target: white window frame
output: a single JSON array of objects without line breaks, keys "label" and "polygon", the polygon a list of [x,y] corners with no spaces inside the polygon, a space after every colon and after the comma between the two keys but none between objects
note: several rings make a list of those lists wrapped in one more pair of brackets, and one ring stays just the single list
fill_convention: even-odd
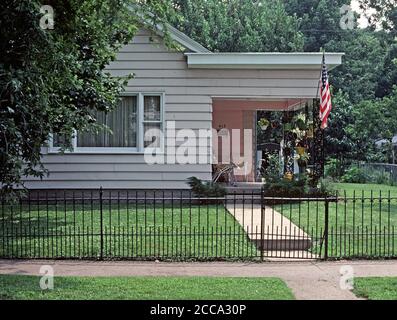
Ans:
[{"label": "white window frame", "polygon": [[[164,153],[164,149],[165,111],[165,92],[144,92],[134,93],[132,92],[128,93],[124,92],[121,97],[137,96],[137,102],[138,125],[137,132],[137,147],[133,148],[129,147],[77,147],[77,131],[75,131],[72,140],[73,150],[65,150],[64,153],[87,154],[142,154],[146,152]],[[160,148],[144,148],[144,123],[156,123],[156,121],[144,121],[144,96],[160,96],[160,121],[158,121],[161,126]],[[48,141],[48,153],[60,153],[62,148],[53,146],[53,135],[51,134]]]}]

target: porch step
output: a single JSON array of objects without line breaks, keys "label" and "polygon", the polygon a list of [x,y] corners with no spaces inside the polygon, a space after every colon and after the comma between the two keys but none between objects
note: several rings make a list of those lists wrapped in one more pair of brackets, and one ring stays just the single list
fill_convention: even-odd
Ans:
[{"label": "porch step", "polygon": [[241,203],[232,203],[226,204],[226,208],[235,219],[237,220],[247,233],[250,240],[256,245],[259,250],[270,251],[308,251],[312,246],[312,240],[309,235],[302,230],[288,219],[270,207],[265,207],[263,226],[263,230],[261,230],[261,204],[253,204],[248,206]]},{"label": "porch step", "polygon": [[295,250],[291,251],[265,251],[264,254],[266,261],[271,261],[275,262],[280,261],[302,261],[302,259],[309,261],[314,260],[312,261],[317,260],[319,259],[319,255],[311,253],[312,252],[306,251],[298,250]]},{"label": "porch step", "polygon": [[262,186],[262,183],[248,183],[240,182],[233,185],[225,185],[225,187],[227,191],[229,194],[238,193],[244,193],[248,194],[253,192],[256,193],[260,194]]}]

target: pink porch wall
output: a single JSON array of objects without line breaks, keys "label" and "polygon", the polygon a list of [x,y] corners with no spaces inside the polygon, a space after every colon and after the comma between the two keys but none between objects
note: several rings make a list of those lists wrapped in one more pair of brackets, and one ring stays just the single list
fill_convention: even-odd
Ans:
[{"label": "pink porch wall", "polygon": [[[268,101],[242,100],[237,100],[215,99],[213,102],[213,128],[217,130],[224,128],[228,129],[231,134],[232,129],[240,129],[240,154],[242,158],[244,155],[244,138],[243,140],[244,129],[252,129],[253,141],[252,152],[253,156],[251,166],[252,170],[245,177],[244,170],[235,170],[236,177],[238,181],[255,181],[255,164],[254,162],[256,150],[255,143],[256,143],[255,120],[254,122],[256,110],[286,110],[292,106],[297,105],[303,102],[300,100]],[[218,163],[222,163],[222,159],[221,138],[218,139]]]}]

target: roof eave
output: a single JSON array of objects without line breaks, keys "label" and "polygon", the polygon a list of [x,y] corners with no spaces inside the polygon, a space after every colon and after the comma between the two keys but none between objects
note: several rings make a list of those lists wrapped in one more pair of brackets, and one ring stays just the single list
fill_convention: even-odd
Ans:
[{"label": "roof eave", "polygon": [[[185,53],[187,59],[188,67],[194,69],[278,69],[318,69],[322,64],[322,53]],[[345,53],[326,53],[326,62],[330,70],[342,64],[342,58]]]}]

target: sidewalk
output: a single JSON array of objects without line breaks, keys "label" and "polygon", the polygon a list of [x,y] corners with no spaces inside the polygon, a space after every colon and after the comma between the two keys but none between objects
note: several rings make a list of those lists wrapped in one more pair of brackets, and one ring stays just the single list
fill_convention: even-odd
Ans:
[{"label": "sidewalk", "polygon": [[207,276],[230,277],[278,277],[284,280],[292,290],[297,300],[309,300],[324,299],[328,300],[343,299],[357,299],[350,291],[340,289],[339,283],[341,276],[340,271],[342,266],[352,266],[355,277],[372,276],[397,276],[397,261],[349,261],[327,262],[295,262],[249,263],[166,263],[144,262],[98,262],[76,261],[47,261],[43,260],[37,261],[0,260],[0,274],[39,275],[39,270],[42,265],[52,265],[56,276]]}]

